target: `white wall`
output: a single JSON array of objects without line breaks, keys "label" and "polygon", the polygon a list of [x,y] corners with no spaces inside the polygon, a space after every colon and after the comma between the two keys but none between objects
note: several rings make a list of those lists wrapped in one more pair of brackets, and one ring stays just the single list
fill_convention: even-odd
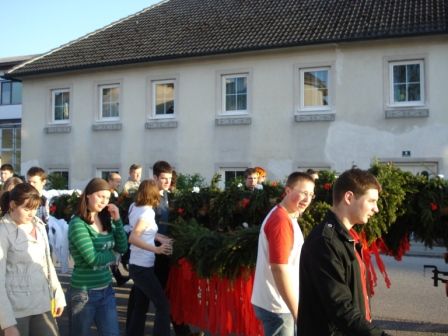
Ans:
[{"label": "white wall", "polygon": [[[281,51],[253,53],[116,68],[98,71],[87,71],[56,76],[24,79],[22,131],[22,173],[35,164],[48,168],[69,168],[72,188],[82,188],[94,174],[95,168],[119,167],[124,178],[131,163],[141,163],[144,167],[144,177],[149,177],[147,173],[154,162],[162,159],[170,162],[182,173],[199,173],[209,179],[220,165],[245,164],[249,166],[259,165],[267,168],[270,179],[281,179],[298,167],[329,167],[341,172],[354,164],[366,169],[374,158],[401,160],[402,150],[411,150],[411,160],[436,160],[439,164],[439,173],[448,176],[448,99],[444,89],[448,74],[448,44],[445,37],[423,38],[408,39],[289,49]],[[387,83],[385,72],[388,58],[413,57],[424,57],[425,61],[428,118],[385,119]],[[297,105],[297,68],[302,65],[331,65],[333,71],[335,121],[295,122],[294,115]],[[220,72],[249,70],[251,75],[251,125],[215,126],[219,96],[218,80]],[[149,78],[176,76],[178,98],[176,108],[178,128],[147,130],[144,126],[149,113],[148,96]],[[117,80],[122,84],[121,118],[122,131],[91,131],[97,111],[96,85]],[[71,86],[71,133],[45,134],[50,107],[50,88]]]}]

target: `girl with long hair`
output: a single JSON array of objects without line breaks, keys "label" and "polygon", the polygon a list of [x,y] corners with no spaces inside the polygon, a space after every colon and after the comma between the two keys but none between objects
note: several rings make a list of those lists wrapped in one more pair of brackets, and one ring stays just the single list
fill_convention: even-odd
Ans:
[{"label": "girl with long hair", "polygon": [[109,265],[115,263],[118,256],[127,251],[127,236],[123,228],[123,224],[120,218],[119,210],[116,205],[109,203],[111,194],[109,184],[101,178],[94,178],[88,183],[80,197],[77,210],[69,225],[69,248],[74,261],[74,266],[69,293],[70,323],[70,333],[74,336],[85,336],[90,335],[90,328],[94,322],[100,336],[119,336],[118,317],[116,307],[115,293],[111,285],[112,277]]}]

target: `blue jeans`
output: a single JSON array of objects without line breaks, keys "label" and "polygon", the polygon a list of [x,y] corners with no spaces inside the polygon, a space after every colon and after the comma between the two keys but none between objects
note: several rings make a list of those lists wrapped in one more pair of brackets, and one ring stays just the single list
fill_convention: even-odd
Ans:
[{"label": "blue jeans", "polygon": [[111,285],[103,289],[96,290],[94,289],[86,290],[74,288],[69,288],[69,327],[71,336],[87,336],[91,335],[91,327],[94,322],[100,336],[119,336],[119,329],[116,305],[115,293]]},{"label": "blue jeans", "polygon": [[260,307],[253,305],[256,317],[262,322],[264,330],[264,334],[267,336],[295,336],[295,325],[294,320],[292,314],[288,313],[274,313],[266,310]]},{"label": "blue jeans", "polygon": [[[153,302],[156,311],[155,315],[153,331],[153,335],[170,335],[170,313],[169,302],[159,281],[154,272],[154,267],[143,267],[131,264],[129,266],[129,275],[134,282],[134,286],[140,290],[145,295],[147,299]],[[138,320],[138,316],[136,316],[136,310],[134,310],[130,317],[130,320],[127,324],[127,335],[138,336],[137,330],[140,330]],[[128,309],[133,308],[128,306]]]}]

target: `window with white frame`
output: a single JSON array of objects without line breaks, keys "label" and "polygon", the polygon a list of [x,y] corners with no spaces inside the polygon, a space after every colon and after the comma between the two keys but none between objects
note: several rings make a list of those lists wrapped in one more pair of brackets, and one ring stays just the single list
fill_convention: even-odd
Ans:
[{"label": "window with white frame", "polygon": [[312,111],[315,110],[329,110],[331,101],[330,74],[330,67],[319,67],[317,68],[304,68],[299,70],[300,80],[300,110]]},{"label": "window with white frame", "polygon": [[0,81],[0,105],[17,105],[22,103],[22,83],[20,82],[4,81]]},{"label": "window with white frame", "polygon": [[420,105],[424,104],[424,65],[423,60],[409,60],[407,61],[398,61],[389,63],[390,89],[390,104],[397,106],[405,106]]},{"label": "window with white frame", "polygon": [[248,74],[231,74],[227,75],[222,75],[222,113],[227,114],[248,114]]},{"label": "window with white frame", "polygon": [[55,89],[51,91],[52,95],[52,121],[55,123],[65,123],[69,121],[70,117],[70,89]]},{"label": "window with white frame", "polygon": [[113,120],[119,120],[120,90],[120,84],[110,84],[108,85],[99,85],[99,96],[100,100],[99,105],[100,112],[99,115],[99,119],[104,121]]},{"label": "window with white frame", "polygon": [[152,81],[152,99],[153,105],[152,109],[153,111],[153,117],[158,118],[173,118],[175,115],[175,100],[176,95],[175,91],[176,87],[176,80],[158,80],[156,81]]},{"label": "window with white frame", "polygon": [[222,179],[221,179],[219,187],[223,189],[228,187],[237,180],[243,180],[244,178],[244,172],[247,168],[221,168],[220,171],[221,171]]},{"label": "window with white frame", "polygon": [[97,169],[96,172],[96,177],[102,178],[103,179],[107,181],[109,176],[111,173],[115,173],[119,174],[119,169],[109,168],[105,169]]}]

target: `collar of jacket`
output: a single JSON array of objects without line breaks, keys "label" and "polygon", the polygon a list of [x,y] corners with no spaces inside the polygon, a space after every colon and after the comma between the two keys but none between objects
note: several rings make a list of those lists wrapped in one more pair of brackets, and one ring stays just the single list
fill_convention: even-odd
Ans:
[{"label": "collar of jacket", "polygon": [[[5,214],[0,220],[0,225],[4,225],[5,228],[9,236],[10,235],[15,233],[17,238],[19,236],[18,233],[18,226],[12,219],[9,214]],[[40,226],[40,228],[44,227],[43,223],[39,218],[35,216],[33,222],[35,225]]]}]

